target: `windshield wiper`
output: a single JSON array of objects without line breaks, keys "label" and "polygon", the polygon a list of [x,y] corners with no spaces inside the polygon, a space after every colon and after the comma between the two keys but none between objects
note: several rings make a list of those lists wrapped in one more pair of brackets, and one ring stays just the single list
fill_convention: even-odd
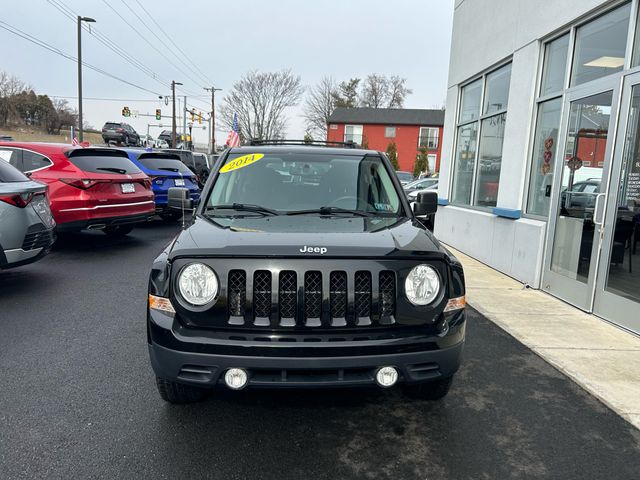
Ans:
[{"label": "windshield wiper", "polygon": [[316,209],[311,209],[294,211],[290,211],[285,214],[288,215],[301,215],[318,213],[322,215],[343,214],[350,214],[365,217],[369,217],[373,215],[372,213],[359,210],[347,209],[338,207],[330,206],[324,206]]},{"label": "windshield wiper", "polygon": [[234,203],[232,204],[225,204],[209,206],[207,207],[207,211],[211,210],[224,209],[229,209],[239,211],[243,211],[259,213],[266,215],[280,215],[279,211],[253,204]]},{"label": "windshield wiper", "polygon": [[126,170],[118,168],[112,167],[97,167],[96,170],[101,170],[116,173],[121,174],[125,174],[127,173]]},{"label": "windshield wiper", "polygon": [[157,170],[160,170],[165,171],[174,172],[174,173],[179,171],[179,169],[178,168],[162,167]]}]

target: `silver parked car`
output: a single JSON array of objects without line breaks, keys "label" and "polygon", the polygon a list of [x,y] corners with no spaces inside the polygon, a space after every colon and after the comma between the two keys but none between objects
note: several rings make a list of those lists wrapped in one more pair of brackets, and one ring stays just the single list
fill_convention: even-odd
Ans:
[{"label": "silver parked car", "polygon": [[55,239],[54,229],[55,225],[46,193],[46,186],[42,184],[31,180],[17,169],[0,158],[0,269],[5,269],[27,264],[35,261],[47,254]]}]

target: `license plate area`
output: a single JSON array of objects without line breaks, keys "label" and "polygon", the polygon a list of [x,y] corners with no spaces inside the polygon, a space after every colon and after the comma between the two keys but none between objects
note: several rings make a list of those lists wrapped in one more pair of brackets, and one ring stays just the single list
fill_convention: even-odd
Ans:
[{"label": "license plate area", "polygon": [[122,193],[126,194],[131,193],[135,193],[135,185],[132,183],[122,183],[121,185],[121,189]]},{"label": "license plate area", "polygon": [[185,185],[185,183],[184,179],[175,179],[175,186],[182,187],[186,186]]}]

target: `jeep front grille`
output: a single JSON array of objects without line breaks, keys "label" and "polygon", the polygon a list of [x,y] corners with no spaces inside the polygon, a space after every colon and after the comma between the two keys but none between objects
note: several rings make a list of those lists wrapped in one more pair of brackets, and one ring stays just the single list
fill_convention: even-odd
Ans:
[{"label": "jeep front grille", "polygon": [[228,278],[228,325],[270,327],[342,327],[379,326],[393,324],[396,305],[396,274],[392,271],[384,270],[379,272],[361,271],[352,272],[340,271],[333,271],[326,273],[314,270],[303,272],[288,270],[277,271],[261,270],[247,273],[243,270],[230,270]]}]

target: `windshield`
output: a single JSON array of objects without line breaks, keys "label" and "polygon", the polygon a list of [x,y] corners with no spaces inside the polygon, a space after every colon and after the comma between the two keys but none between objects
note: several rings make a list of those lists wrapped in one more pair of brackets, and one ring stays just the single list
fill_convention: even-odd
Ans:
[{"label": "windshield", "polygon": [[258,206],[279,212],[291,212],[322,209],[326,213],[327,208],[351,210],[379,215],[398,215],[401,211],[401,203],[388,172],[379,157],[317,154],[304,154],[288,152],[271,152],[251,154],[231,154],[221,168],[206,206],[242,204]]}]

